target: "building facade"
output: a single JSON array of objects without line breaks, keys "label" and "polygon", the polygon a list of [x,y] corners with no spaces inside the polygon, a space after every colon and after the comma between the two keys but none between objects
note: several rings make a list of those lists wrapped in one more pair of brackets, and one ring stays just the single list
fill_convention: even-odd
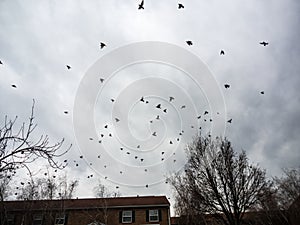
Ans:
[{"label": "building facade", "polygon": [[126,197],[104,198],[82,199],[45,200],[21,201],[6,201],[2,202],[0,207],[1,213],[1,225],[85,225],[148,225],[170,225],[170,204],[165,196],[143,196],[139,197]]}]

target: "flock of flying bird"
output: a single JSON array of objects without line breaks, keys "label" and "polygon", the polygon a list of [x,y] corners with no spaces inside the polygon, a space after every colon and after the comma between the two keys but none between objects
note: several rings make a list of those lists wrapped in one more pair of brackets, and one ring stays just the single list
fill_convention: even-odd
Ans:
[{"label": "flock of flying bird", "polygon": [[[156,109],[160,109],[164,113],[168,113],[168,112],[167,108],[163,108],[161,103],[160,103],[155,106]],[[138,6],[138,10],[143,10],[145,9],[144,0],[142,0]],[[143,96],[138,100],[148,105],[149,101]],[[100,42],[99,46],[101,50],[102,49],[108,46],[104,42]],[[264,47],[270,44],[266,41],[262,41],[258,43]],[[144,162],[144,158],[140,158],[136,154],[133,158],[137,159],[139,158],[140,162]],[[183,4],[182,3],[178,3],[178,9],[183,9],[185,8]],[[192,46],[193,44],[192,40],[187,40],[186,43],[188,46]],[[223,85],[225,89],[229,89],[231,85],[227,83]],[[169,96],[169,101],[170,103],[174,101],[176,99],[172,96]],[[78,167],[79,165],[79,161],[75,160],[73,160],[75,166]],[[219,54],[221,55],[225,55],[225,50],[221,49]],[[164,159],[163,156],[165,153],[163,150],[161,153],[161,161],[165,160]],[[64,161],[64,166],[65,168],[68,164],[68,160],[66,158]],[[71,70],[72,69],[71,65],[66,65],[67,70]],[[104,83],[105,79],[104,78],[100,78],[100,84]],[[152,134],[152,136],[156,137],[157,136],[157,132],[155,130]],[[17,84],[11,84],[12,89],[13,88],[17,88]],[[179,136],[183,135],[184,131],[183,130],[179,132]],[[120,118],[115,118],[115,122],[120,122]],[[88,178],[92,178],[94,174],[91,174],[86,177]],[[160,117],[158,114],[155,119],[159,121]],[[170,146],[174,143],[171,139],[169,142]],[[100,133],[101,138],[104,138],[104,133]],[[45,177],[51,175],[48,173],[44,173]],[[227,121],[228,123],[232,123],[232,118]],[[187,107],[183,105],[179,108],[183,109]],[[108,129],[108,125],[104,125],[104,129]],[[69,113],[66,109],[63,114],[67,114]],[[135,147],[140,150],[141,146],[139,145]],[[3,66],[3,63],[0,59],[0,66]],[[210,112],[206,111],[205,110],[204,115],[206,115]],[[92,141],[94,140],[91,136],[88,140]],[[122,152],[125,149],[122,147],[119,148]],[[26,184],[23,182],[20,183],[23,187]],[[109,133],[108,136],[112,138],[112,133]],[[201,119],[201,115],[198,115],[197,119]],[[132,154],[128,151],[125,152],[129,155]],[[100,159],[102,155],[98,155],[97,158]],[[145,187],[148,188],[150,184],[146,184]],[[264,91],[261,91],[260,94],[264,95]],[[82,160],[83,156],[82,155],[78,157]],[[150,124],[154,122],[154,120],[150,120]],[[178,136],[176,139],[178,142],[180,139]],[[56,175],[52,175],[52,178],[56,178]],[[102,143],[102,139],[97,142]],[[172,160],[175,164],[176,160],[176,159]],[[122,173],[123,175],[123,171],[119,171],[121,175]],[[111,102],[114,102],[114,99],[111,99]],[[104,165],[104,168],[107,168],[107,165]],[[147,172],[147,168],[145,168],[144,171]],[[212,118],[208,121],[212,122]],[[105,176],[104,178],[106,179],[109,177]],[[120,186],[116,186],[117,190]],[[92,163],[89,163],[90,166],[92,166]],[[192,129],[195,126],[191,126]],[[203,120],[206,121],[206,119]],[[175,153],[172,154],[175,155]],[[57,172],[57,170],[54,171]],[[164,182],[167,183],[167,181]],[[27,183],[30,184],[30,182]],[[14,194],[17,195],[17,193]],[[18,186],[17,189],[19,188]]]}]

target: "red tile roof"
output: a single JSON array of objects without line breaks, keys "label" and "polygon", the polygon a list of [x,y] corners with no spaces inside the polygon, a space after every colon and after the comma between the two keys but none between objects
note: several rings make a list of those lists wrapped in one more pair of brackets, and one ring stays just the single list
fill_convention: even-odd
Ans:
[{"label": "red tile roof", "polygon": [[[54,200],[43,200],[21,201],[4,201],[5,206],[7,210],[12,210],[16,211],[23,210],[29,208],[32,210],[36,210],[48,208],[53,210],[57,209],[58,210],[62,208],[65,209],[81,209],[105,207],[110,208],[114,208],[143,207],[160,206],[165,207],[169,207],[170,203],[165,196],[142,196],[136,197],[125,197],[103,198],[76,199]],[[0,205],[1,208],[1,202]]]}]

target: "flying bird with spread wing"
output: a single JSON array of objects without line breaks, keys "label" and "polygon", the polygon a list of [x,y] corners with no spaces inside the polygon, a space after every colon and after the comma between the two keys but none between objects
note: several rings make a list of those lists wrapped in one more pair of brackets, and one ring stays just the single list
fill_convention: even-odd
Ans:
[{"label": "flying bird with spread wing", "polygon": [[186,44],[190,46],[193,45],[193,42],[189,40],[185,42],[188,43]]},{"label": "flying bird with spread wing", "polygon": [[100,49],[104,49],[102,48],[106,47],[106,44],[102,42],[100,42]]},{"label": "flying bird with spread wing", "polygon": [[224,86],[227,90],[230,86],[229,84],[224,84]]},{"label": "flying bird with spread wing", "polygon": [[184,5],[182,3],[178,3],[178,9],[184,9]]},{"label": "flying bird with spread wing", "polygon": [[266,46],[270,43],[263,41],[258,44],[260,44],[264,46]]},{"label": "flying bird with spread wing", "polygon": [[66,65],[67,69],[70,70],[71,68],[71,66],[70,65]]},{"label": "flying bird with spread wing", "polygon": [[144,0],[142,0],[138,7],[138,10],[144,9]]},{"label": "flying bird with spread wing", "polygon": [[221,50],[220,53],[220,55],[225,55],[225,51],[223,50]]}]

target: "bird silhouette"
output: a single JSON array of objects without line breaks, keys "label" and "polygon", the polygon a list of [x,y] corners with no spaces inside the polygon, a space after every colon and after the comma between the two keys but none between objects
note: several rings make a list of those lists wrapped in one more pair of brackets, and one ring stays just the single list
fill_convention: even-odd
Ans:
[{"label": "bird silhouette", "polygon": [[70,65],[66,65],[67,69],[70,70],[71,68],[71,66]]},{"label": "bird silhouette", "polygon": [[68,114],[68,111],[64,111],[64,114]]},{"label": "bird silhouette", "polygon": [[147,183],[145,186],[147,189],[149,187]]},{"label": "bird silhouette", "polygon": [[158,114],[156,118],[158,121],[160,118]]},{"label": "bird silhouette", "polygon": [[141,159],[140,159],[142,163],[144,160],[142,157]]},{"label": "bird silhouette", "polygon": [[107,129],[108,127],[108,125],[105,125],[104,128]]},{"label": "bird silhouette", "polygon": [[227,121],[228,123],[232,123],[232,118]]},{"label": "bird silhouette", "polygon": [[178,9],[183,9],[184,7],[185,6],[181,3],[178,3]]},{"label": "bird silhouette", "polygon": [[118,122],[121,120],[117,118],[116,119],[115,117],[115,121]]},{"label": "bird silhouette", "polygon": [[168,143],[173,144],[173,142],[171,141]]},{"label": "bird silhouette", "polygon": [[165,152],[163,152],[165,151],[161,152],[162,156]]},{"label": "bird silhouette", "polygon": [[100,42],[100,49],[104,49],[102,48],[106,47],[106,44],[102,42]]},{"label": "bird silhouette", "polygon": [[158,104],[156,107],[156,108],[161,109],[161,104]]},{"label": "bird silhouette", "polygon": [[82,159],[83,157],[81,154],[80,158]]},{"label": "bird silhouette", "polygon": [[182,109],[186,108],[186,106],[184,105],[182,105],[181,108]]},{"label": "bird silhouette", "polygon": [[205,111],[204,114],[205,115],[209,113],[208,111]]},{"label": "bird silhouette", "polygon": [[3,63],[0,59],[0,64],[3,65]]},{"label": "bird silhouette", "polygon": [[10,85],[14,88],[16,88],[18,87],[14,84]]},{"label": "bird silhouette", "polygon": [[201,117],[201,115],[196,118],[198,119],[202,118]]},{"label": "bird silhouette", "polygon": [[104,78],[100,78],[100,82],[103,83],[104,82]]},{"label": "bird silhouette", "polygon": [[224,86],[227,90],[230,86],[229,84],[224,84]]},{"label": "bird silhouette", "polygon": [[110,100],[113,102],[116,100],[112,99]]},{"label": "bird silhouette", "polygon": [[263,95],[264,93],[264,91],[259,92]]},{"label": "bird silhouette", "polygon": [[135,159],[139,158],[137,157],[139,156],[135,156]]},{"label": "bird silhouette", "polygon": [[221,50],[220,53],[220,55],[225,55],[225,54],[224,50]]},{"label": "bird silhouette", "polygon": [[166,113],[167,113],[167,109],[164,109],[163,112]]},{"label": "bird silhouette", "polygon": [[144,99],[144,97],[141,97],[140,101],[145,102]]},{"label": "bird silhouette", "polygon": [[153,136],[157,136],[156,132],[153,132],[152,134]]},{"label": "bird silhouette", "polygon": [[186,40],[187,45],[189,45],[189,46],[193,45],[192,41],[188,40],[187,42]]},{"label": "bird silhouette", "polygon": [[113,134],[109,133],[109,137],[112,137],[112,135]]},{"label": "bird silhouette", "polygon": [[138,7],[138,10],[143,9],[144,9],[144,0],[142,0]]},{"label": "bird silhouette", "polygon": [[174,97],[170,96],[169,98],[169,102],[172,102],[174,99]]},{"label": "bird silhouette", "polygon": [[140,145],[137,145],[137,148],[140,148]]},{"label": "bird silhouette", "polygon": [[258,44],[260,44],[264,46],[266,46],[270,43],[263,41]]}]

